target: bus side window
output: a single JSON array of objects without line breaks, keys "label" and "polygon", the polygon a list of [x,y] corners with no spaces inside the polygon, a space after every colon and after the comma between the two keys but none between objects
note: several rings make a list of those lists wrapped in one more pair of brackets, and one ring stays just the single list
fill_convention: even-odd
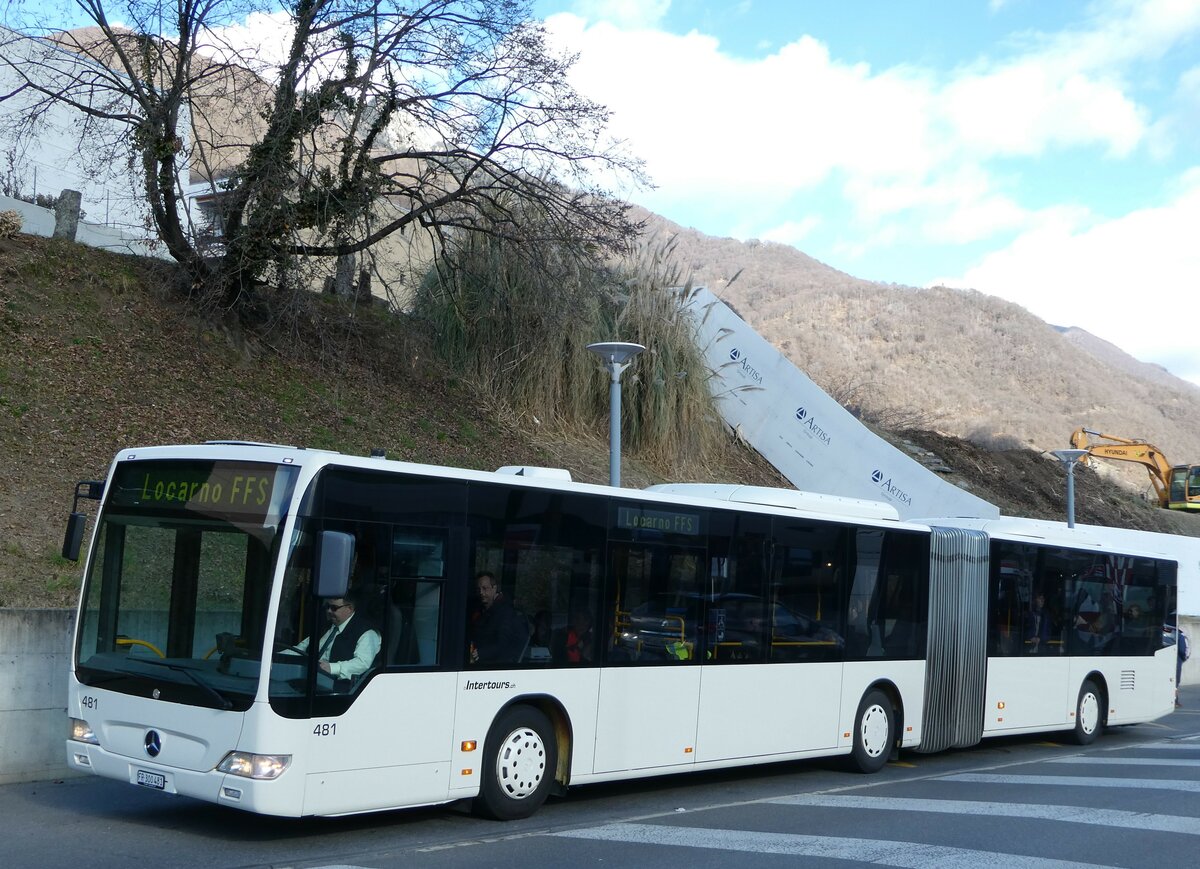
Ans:
[{"label": "bus side window", "polygon": [[613,663],[634,662],[642,664],[676,663],[698,660],[698,625],[705,564],[703,550],[692,550],[663,545],[635,545],[615,545],[612,557],[618,591],[613,618],[613,630],[607,658]]},{"label": "bus side window", "polygon": [[928,584],[929,540],[913,534],[890,531],[886,533],[881,571],[882,581],[879,618],[884,628],[883,635],[884,657],[895,660],[914,659],[923,655],[925,651],[928,605],[927,594]]},{"label": "bus side window", "polygon": [[438,647],[445,569],[446,538],[443,530],[397,526],[392,529],[391,568],[387,612],[387,632],[385,646],[387,665],[395,667],[430,666],[438,664]]},{"label": "bus side window", "polygon": [[850,538],[849,529],[834,524],[777,520],[775,524],[776,543],[773,553],[769,653],[772,661],[841,660],[844,652],[844,576]]},{"label": "bus side window", "polygon": [[[497,484],[473,484],[470,491],[469,513],[471,528],[471,586],[465,622],[466,655],[479,655],[479,666],[495,665],[540,668],[552,666],[584,666],[596,659],[596,639],[602,635],[599,601],[604,575],[607,499],[591,494],[568,493]],[[483,618],[477,578],[482,571],[493,575],[507,603],[505,608],[520,618],[523,626],[519,632],[512,625],[517,619],[505,616],[504,636],[523,632],[518,648],[507,650],[490,662],[472,644]],[[566,649],[573,620],[578,628],[585,619],[584,613],[595,617],[592,635]],[[576,636],[589,634],[584,630],[575,632]]]}]

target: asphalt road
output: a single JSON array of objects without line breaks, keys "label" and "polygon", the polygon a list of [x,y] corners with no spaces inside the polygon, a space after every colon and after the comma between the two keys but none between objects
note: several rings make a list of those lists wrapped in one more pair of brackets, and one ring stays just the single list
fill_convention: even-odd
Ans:
[{"label": "asphalt road", "polygon": [[1184,708],[1158,723],[1112,729],[1085,750],[1047,736],[988,740],[976,748],[929,756],[906,753],[874,777],[848,773],[834,761],[781,764],[715,774],[690,774],[629,783],[576,788],[527,820],[505,824],[474,819],[464,805],[339,819],[280,820],[255,816],[95,778],[0,787],[0,831],[5,832],[1,862],[11,867],[365,867],[558,867],[563,866],[686,867],[873,865],[924,867],[1192,866],[1200,853],[1200,688],[1187,688]]}]

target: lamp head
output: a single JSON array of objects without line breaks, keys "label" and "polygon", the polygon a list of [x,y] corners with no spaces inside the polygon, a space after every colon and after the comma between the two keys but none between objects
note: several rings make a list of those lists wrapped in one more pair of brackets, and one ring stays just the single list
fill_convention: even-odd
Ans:
[{"label": "lamp head", "polygon": [[1089,454],[1089,451],[1084,449],[1061,449],[1050,452],[1062,462],[1068,465],[1072,465]]},{"label": "lamp head", "polygon": [[646,349],[643,345],[627,342],[600,342],[587,345],[587,349],[601,358],[607,364],[623,365]]}]

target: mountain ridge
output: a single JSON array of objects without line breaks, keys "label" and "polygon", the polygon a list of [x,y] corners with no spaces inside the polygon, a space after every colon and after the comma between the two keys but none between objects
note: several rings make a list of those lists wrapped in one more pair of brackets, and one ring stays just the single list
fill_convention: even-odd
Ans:
[{"label": "mountain ridge", "polygon": [[[919,288],[855,278],[784,244],[710,237],[641,208],[634,213],[648,224],[647,235],[661,244],[670,239],[677,265],[693,283],[707,285],[820,386],[845,404],[855,404],[866,419],[913,416],[944,433],[990,447],[1024,446],[1041,452],[1067,446],[1070,433],[1081,426],[1156,443],[1174,463],[1200,462],[1200,434],[1191,421],[1200,402],[1200,388],[1155,364],[1139,361],[1114,344],[1076,327],[1050,325],[1017,304],[978,291],[939,287]],[[1134,484],[1147,481],[1142,468],[1115,466],[1102,471]]]}]

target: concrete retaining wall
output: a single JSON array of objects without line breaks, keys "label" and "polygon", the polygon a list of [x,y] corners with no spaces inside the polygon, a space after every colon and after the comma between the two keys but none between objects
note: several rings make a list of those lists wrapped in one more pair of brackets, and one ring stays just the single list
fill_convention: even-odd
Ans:
[{"label": "concrete retaining wall", "polygon": [[[76,774],[68,770],[65,759],[67,677],[70,669],[70,647],[75,614],[74,610],[48,609],[0,609],[0,784],[63,778]],[[1182,622],[1192,641],[1195,653],[1184,667],[1183,684],[1200,684],[1200,617],[1182,617]]]},{"label": "concrete retaining wall", "polygon": [[71,638],[75,614],[73,610],[49,609],[0,609],[0,784],[60,778],[70,775],[65,760],[67,677],[69,670]]}]

